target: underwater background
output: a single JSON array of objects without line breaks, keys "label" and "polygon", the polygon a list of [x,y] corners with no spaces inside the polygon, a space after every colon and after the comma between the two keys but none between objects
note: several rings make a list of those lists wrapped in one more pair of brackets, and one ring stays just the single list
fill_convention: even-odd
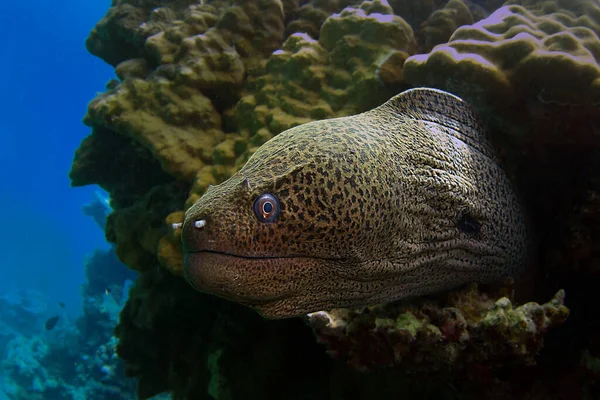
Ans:
[{"label": "underwater background", "polygon": [[[99,187],[71,188],[68,175],[74,152],[89,130],[80,122],[90,98],[100,91],[113,74],[111,68],[102,61],[89,55],[84,46],[86,36],[106,11],[109,2],[48,1],[41,0],[33,3],[7,2],[0,3],[0,31],[5,39],[0,73],[4,78],[4,94],[1,98],[2,118],[0,129],[4,144],[0,150],[0,172],[3,185],[0,195],[2,233],[0,243],[2,258],[0,269],[0,398],[81,399],[129,398],[126,390],[123,397],[114,397],[114,391],[98,390],[99,382],[112,372],[110,340],[120,306],[113,298],[105,293],[113,283],[122,288],[127,279],[136,279],[116,258],[96,221],[81,209],[86,205],[108,197]],[[106,274],[94,283],[91,266],[95,263],[97,274]],[[113,272],[106,271],[113,264]]]},{"label": "underwater background", "polygon": [[[88,2],[39,0],[33,3],[3,2],[0,6],[0,30],[5,38],[1,68],[3,84],[0,158],[3,188],[0,194],[2,236],[0,278],[0,399],[414,399],[600,399],[600,309],[596,292],[600,278],[600,4],[595,0],[120,0]],[[529,279],[521,286],[510,278],[495,285],[472,284],[448,292],[353,310],[336,309],[285,320],[269,321],[247,307],[196,291],[184,280],[181,228],[185,211],[212,186],[227,180],[264,144],[283,131],[311,121],[357,114],[379,106],[399,92],[423,85],[456,94],[473,106],[491,137],[498,159],[522,199],[533,237]]]},{"label": "underwater background", "polygon": [[[3,189],[2,194],[2,226],[13,228],[4,230],[2,244],[3,264],[0,290],[4,291],[17,287],[35,288],[51,298],[64,301],[70,313],[78,313],[79,285],[83,282],[84,274],[81,265],[84,256],[104,242],[102,232],[98,230],[93,221],[81,212],[81,206],[93,198],[94,188],[70,189],[68,174],[73,152],[88,130],[80,122],[90,95],[103,89],[103,84],[111,75],[110,68],[87,53],[83,44],[87,33],[105,11],[106,5],[101,2],[85,5],[75,2],[60,2],[41,1],[31,8],[16,2],[2,3],[2,32],[7,38],[1,70],[6,94],[2,98],[2,135],[6,142],[1,151]],[[56,16],[51,23],[48,19],[48,15]]]}]

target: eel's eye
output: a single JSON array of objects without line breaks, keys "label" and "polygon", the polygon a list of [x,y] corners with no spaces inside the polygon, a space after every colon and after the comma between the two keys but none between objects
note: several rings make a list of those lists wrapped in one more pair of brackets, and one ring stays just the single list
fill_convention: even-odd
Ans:
[{"label": "eel's eye", "polygon": [[258,197],[255,201],[253,206],[254,212],[259,221],[265,223],[273,222],[279,214],[279,202],[276,196],[269,193],[265,193]]}]

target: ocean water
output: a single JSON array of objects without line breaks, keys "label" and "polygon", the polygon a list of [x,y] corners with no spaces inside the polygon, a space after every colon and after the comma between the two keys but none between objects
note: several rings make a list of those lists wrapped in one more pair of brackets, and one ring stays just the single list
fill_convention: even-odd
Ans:
[{"label": "ocean water", "polygon": [[84,277],[82,265],[85,256],[99,246],[106,246],[102,232],[94,222],[80,211],[83,205],[93,199],[94,187],[70,189],[68,174],[74,151],[90,130],[81,123],[88,102],[113,75],[112,69],[101,60],[89,55],[84,46],[84,41],[92,27],[105,14],[109,1],[80,2],[73,0],[61,1],[37,0],[29,3],[17,2],[1,2],[0,7],[0,31],[4,39],[0,73],[3,78],[3,94],[0,99],[1,114],[0,133],[3,142],[0,148],[0,177],[2,184],[0,195],[0,223],[3,228],[0,234],[0,292],[18,288],[36,289],[53,300],[64,302],[69,313],[75,315],[81,307],[79,289]]},{"label": "ocean water", "polygon": [[[0,302],[0,399],[30,398],[35,399],[91,398],[83,388],[85,384],[72,378],[76,371],[96,371],[102,376],[103,362],[97,363],[94,357],[102,343],[94,344],[82,338],[85,330],[84,315],[85,304],[96,304],[82,286],[86,281],[86,264],[95,251],[110,251],[102,229],[89,217],[82,212],[82,206],[92,201],[98,188],[93,186],[77,189],[71,188],[68,175],[75,149],[90,130],[81,123],[88,103],[113,75],[113,70],[101,60],[89,55],[84,46],[85,39],[94,25],[106,12],[110,1],[64,1],[36,0],[32,2],[1,2],[0,7],[0,33],[3,38],[0,73],[3,79],[3,93],[0,97],[0,180],[2,184],[0,191]],[[120,308],[108,295],[105,302],[95,307],[106,312],[99,317],[88,318],[90,327],[98,321],[115,319]],[[103,328],[96,325],[94,329],[109,340],[113,329],[109,324]],[[60,383],[46,372],[46,368],[58,368],[57,375],[65,378]],[[53,329],[45,329],[45,322],[58,316],[58,321]],[[101,391],[98,398],[111,398]],[[66,390],[65,382],[72,384]]]}]

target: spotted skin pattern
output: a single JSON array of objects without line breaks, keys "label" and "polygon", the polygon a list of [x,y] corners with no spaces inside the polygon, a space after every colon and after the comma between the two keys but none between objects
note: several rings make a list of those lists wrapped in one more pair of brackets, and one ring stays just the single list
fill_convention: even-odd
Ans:
[{"label": "spotted skin pattern", "polygon": [[[418,88],[403,92],[376,109],[354,116],[312,122],[285,131],[261,146],[241,170],[222,184],[210,188],[186,213],[182,236],[185,254],[184,272],[193,287],[252,307],[267,318],[284,318],[340,307],[359,307],[449,289],[472,281],[487,282],[519,273],[524,266],[526,254],[526,229],[519,203],[506,176],[495,160],[492,148],[469,106],[456,96],[434,89]],[[267,192],[279,198],[280,210],[276,219],[269,223],[260,222],[253,210],[254,200]],[[196,229],[194,222],[204,220],[204,226]]]}]

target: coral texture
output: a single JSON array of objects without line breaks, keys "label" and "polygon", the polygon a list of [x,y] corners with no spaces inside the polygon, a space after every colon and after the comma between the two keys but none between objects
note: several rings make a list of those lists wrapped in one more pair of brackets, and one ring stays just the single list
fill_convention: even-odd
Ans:
[{"label": "coral texture", "polygon": [[504,6],[488,17],[472,25],[461,27],[453,33],[448,43],[437,46],[430,53],[411,57],[405,64],[405,78],[410,84],[433,86],[453,92],[469,100],[483,110],[493,110],[510,122],[521,121],[528,116],[526,112],[518,112],[519,106],[528,111],[536,102],[577,105],[594,104],[600,100],[600,43],[596,20],[600,8],[591,1],[573,11],[560,8],[560,3],[546,2]]},{"label": "coral texture", "polygon": [[286,35],[288,36],[294,33],[303,33],[307,34],[314,39],[318,39],[321,27],[327,18],[333,14],[342,11],[345,7],[355,3],[351,0],[310,0],[304,2],[296,11],[293,19],[286,25]]},{"label": "coral texture", "polygon": [[432,13],[423,23],[420,28],[420,51],[429,52],[434,47],[439,44],[446,43],[451,36],[460,26],[474,24],[474,18],[466,3],[461,0],[450,0],[443,8]]},{"label": "coral texture", "polygon": [[258,72],[250,81],[247,87],[247,93],[235,107],[239,130],[249,135],[249,152],[237,162],[238,167],[259,146],[273,136],[293,126],[314,120],[358,113],[379,104],[387,99],[392,93],[388,87],[402,83],[402,65],[405,59],[415,51],[416,45],[412,30],[404,20],[392,14],[392,9],[381,2],[367,0],[358,8],[347,8],[339,14],[334,14],[323,23],[318,41],[305,34],[292,34],[268,60],[264,71]]},{"label": "coral texture", "polygon": [[218,163],[213,154],[215,146],[224,138],[221,117],[216,108],[225,104],[215,104],[207,95],[231,103],[241,88],[247,68],[251,68],[254,60],[263,58],[277,48],[283,39],[283,10],[280,2],[275,0],[263,0],[256,2],[243,2],[226,8],[204,4],[192,4],[180,13],[165,7],[153,9],[149,22],[140,23],[136,30],[144,39],[144,58],[135,58],[122,61],[116,68],[123,81],[114,88],[99,96],[90,103],[84,122],[90,126],[106,128],[133,139],[151,151],[165,171],[177,178],[189,180],[206,164]]},{"label": "coral texture", "polygon": [[438,368],[442,365],[449,365],[458,368],[467,368],[469,364],[485,362],[488,366],[514,359],[526,364],[534,364],[535,357],[543,346],[543,336],[552,326],[563,323],[568,315],[568,310],[564,305],[564,291],[559,291],[550,302],[543,305],[531,302],[514,308],[509,297],[512,292],[512,282],[495,292],[481,293],[475,283],[463,291],[455,292],[442,302],[426,301],[420,304],[389,304],[371,307],[361,310],[340,309],[310,314],[308,319],[320,342],[327,346],[329,354],[362,370],[378,367],[390,367],[400,364],[407,369],[409,362],[413,367],[423,369]]},{"label": "coral texture", "polygon": [[[348,7],[338,14],[334,14],[323,23],[318,41],[303,33],[294,33],[267,59],[265,68],[255,70],[248,81],[243,95],[234,110],[238,134],[229,136],[214,147],[214,153],[222,163],[218,162],[203,168],[197,174],[189,197],[185,203],[188,207],[201,196],[209,185],[217,183],[228,177],[241,166],[258,147],[275,135],[291,127],[314,120],[358,113],[381,103],[391,96],[402,84],[402,65],[405,59],[415,51],[416,44],[411,27],[401,18],[392,14],[392,9],[382,1],[364,1],[359,8]],[[181,256],[177,257],[178,236],[172,237],[166,236],[161,243],[159,252],[172,255],[161,260],[180,260]],[[178,265],[168,262],[169,269],[177,271]],[[173,214],[170,219],[176,218],[177,214]]]}]

